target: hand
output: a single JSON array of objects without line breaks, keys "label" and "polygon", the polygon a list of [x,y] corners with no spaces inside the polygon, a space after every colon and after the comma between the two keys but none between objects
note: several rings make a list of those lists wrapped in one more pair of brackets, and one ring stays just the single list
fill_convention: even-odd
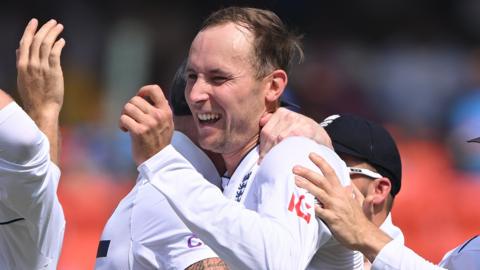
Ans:
[{"label": "hand", "polygon": [[331,139],[323,128],[316,122],[314,120],[303,115],[284,108],[280,108],[274,113],[269,113],[264,115],[260,120],[260,125],[261,129],[260,136],[260,156],[259,163],[268,151],[277,144],[287,137],[296,136],[303,136],[312,139],[318,143],[324,145],[333,149]]},{"label": "hand", "polygon": [[62,38],[57,40],[58,36],[63,30],[63,25],[51,20],[46,23],[37,31],[38,23],[37,19],[32,19],[28,24],[20,41],[19,47],[16,51],[17,81],[17,88],[25,110],[34,121],[42,132],[47,135],[50,145],[50,157],[53,162],[58,164],[59,150],[59,137],[58,124],[60,111],[63,104],[64,92],[64,82],[60,59],[62,50],[65,45],[65,40]]},{"label": "hand", "polygon": [[315,205],[315,213],[319,217],[326,223],[338,241],[348,248],[355,250],[359,250],[372,262],[378,253],[391,239],[371,222],[367,218],[362,209],[362,205],[366,204],[370,206],[371,202],[365,202],[361,193],[353,186],[342,187],[334,171],[325,160],[316,154],[313,153],[308,156],[312,161],[321,171],[323,175],[317,173],[301,166],[294,166],[293,171],[296,176],[296,184],[300,187],[305,189],[317,198],[321,205]]},{"label": "hand", "polygon": [[16,52],[17,56],[16,64],[18,73],[17,80],[17,85],[19,93],[25,109],[33,119],[42,118],[44,114],[48,114],[53,113],[57,118],[63,104],[64,90],[64,83],[62,69],[60,63],[60,56],[65,43],[63,38],[57,40],[58,36],[63,30],[63,25],[51,20],[46,23],[37,31],[38,23],[37,19],[32,19],[28,24],[21,39],[19,47]]},{"label": "hand", "polygon": [[161,88],[157,85],[148,85],[141,88],[137,94],[125,105],[120,118],[120,128],[124,131],[129,131],[132,143],[132,152],[135,163],[139,165],[157,153],[171,143],[174,128],[172,112],[164,95]]}]

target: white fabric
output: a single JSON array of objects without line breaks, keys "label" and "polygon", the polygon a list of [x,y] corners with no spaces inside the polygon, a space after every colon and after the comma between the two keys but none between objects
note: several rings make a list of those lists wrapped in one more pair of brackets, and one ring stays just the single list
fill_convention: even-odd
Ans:
[{"label": "white fabric", "polygon": [[[383,247],[383,248],[377,256],[372,264],[371,270],[414,270],[418,269],[427,270],[444,270],[445,268],[440,267],[431,263],[427,261],[405,246],[399,241],[393,240]],[[469,268],[464,268],[466,270]]]},{"label": "white fabric", "polygon": [[[177,152],[172,146],[168,146],[146,162],[139,166],[139,170],[143,176],[165,196],[175,211],[188,227],[193,231],[223,259],[231,269],[305,269],[310,260],[320,247],[329,243],[332,238],[330,232],[323,223],[314,218],[313,196],[295,186],[292,167],[298,164],[319,172],[318,168],[308,159],[308,154],[313,151],[323,156],[339,175],[343,185],[347,185],[350,181],[346,166],[333,151],[310,140],[294,136],[285,140],[269,152],[258,169],[254,168],[259,154],[255,150],[243,159],[225,189],[226,198],[217,188],[209,183],[198,174],[186,159]],[[360,254],[349,251],[344,254],[330,254],[336,256],[335,260],[326,259],[325,264],[332,267],[324,269],[361,269],[363,262]],[[233,201],[239,197],[241,203]]]},{"label": "white fabric", "polygon": [[56,269],[64,236],[65,222],[63,211],[56,194],[60,176],[60,169],[50,160],[48,140],[31,119],[16,103],[12,102],[0,110],[0,265],[0,269]]},{"label": "white fabric", "polygon": [[398,241],[402,244],[404,244],[404,236],[402,232],[398,227],[393,224],[392,220],[391,213],[389,213],[384,221],[380,227],[381,230],[387,234],[393,239],[396,241]]},{"label": "white fabric", "polygon": [[446,268],[450,270],[461,270],[480,269],[480,236],[475,236],[475,237],[463,243],[454,249],[450,251],[446,254],[442,260],[439,265]]},{"label": "white fabric", "polygon": [[[101,241],[110,241],[104,257],[97,257],[95,269],[184,269],[190,265],[207,258],[218,257],[215,253],[194,235],[190,231],[176,215],[162,194],[155,190],[153,186],[145,183],[145,179],[139,176],[136,184],[130,192],[119,204],[107,223],[101,237]],[[197,171],[218,185],[220,182],[220,178],[215,168],[206,155],[185,136],[181,133],[175,131],[173,142],[175,148],[189,158]]]}]

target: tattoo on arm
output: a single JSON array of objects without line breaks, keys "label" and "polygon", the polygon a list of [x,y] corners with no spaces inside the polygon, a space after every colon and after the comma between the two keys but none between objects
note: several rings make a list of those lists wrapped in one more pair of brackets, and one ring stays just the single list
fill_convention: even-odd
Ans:
[{"label": "tattoo on arm", "polygon": [[185,270],[228,270],[228,268],[226,264],[219,258],[209,258],[195,263],[186,268]]}]

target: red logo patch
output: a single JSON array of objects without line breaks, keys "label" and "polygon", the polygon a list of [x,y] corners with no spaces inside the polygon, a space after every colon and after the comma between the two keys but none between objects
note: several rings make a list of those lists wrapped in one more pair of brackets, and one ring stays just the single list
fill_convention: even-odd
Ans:
[{"label": "red logo patch", "polygon": [[291,199],[289,205],[288,210],[292,212],[295,210],[296,215],[301,218],[302,218],[308,223],[309,223],[311,218],[311,214],[309,213],[305,213],[303,209],[310,209],[311,207],[312,206],[304,202],[305,196],[306,195],[300,195],[298,199],[298,201],[294,193],[292,193]]}]

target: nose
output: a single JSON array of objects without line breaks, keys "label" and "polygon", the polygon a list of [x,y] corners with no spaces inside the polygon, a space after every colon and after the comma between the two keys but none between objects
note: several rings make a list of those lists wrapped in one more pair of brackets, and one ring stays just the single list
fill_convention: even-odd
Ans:
[{"label": "nose", "polygon": [[190,104],[201,103],[206,101],[209,97],[210,86],[205,80],[201,78],[197,78],[194,82],[192,82],[186,86],[185,91],[185,95],[187,100]]}]

